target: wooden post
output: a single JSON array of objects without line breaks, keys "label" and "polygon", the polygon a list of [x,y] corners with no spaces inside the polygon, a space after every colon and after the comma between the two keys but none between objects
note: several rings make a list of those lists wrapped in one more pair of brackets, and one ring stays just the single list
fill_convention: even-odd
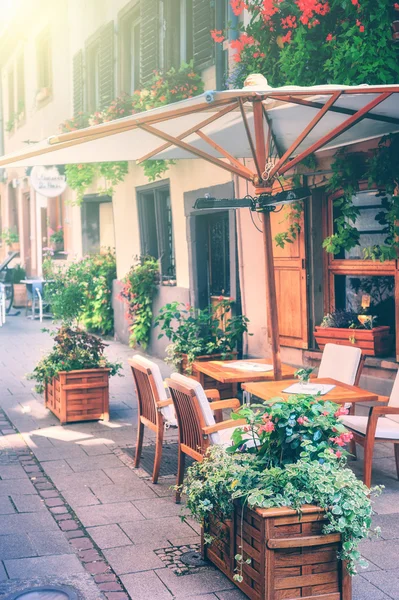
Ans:
[{"label": "wooden post", "polygon": [[[280,338],[278,316],[273,251],[270,214],[265,211],[262,215],[263,240],[265,264],[266,302],[267,320],[267,328],[271,341],[272,359],[274,371],[274,377],[277,381],[282,379],[282,375],[280,345]],[[264,168],[266,161],[266,144],[264,128],[263,110],[261,101],[254,101],[253,109],[255,130],[256,149],[259,164]]]}]

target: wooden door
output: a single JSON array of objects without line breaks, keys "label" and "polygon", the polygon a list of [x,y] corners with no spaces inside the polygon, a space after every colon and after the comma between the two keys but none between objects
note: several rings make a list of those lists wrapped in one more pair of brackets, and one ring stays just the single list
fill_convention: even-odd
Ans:
[{"label": "wooden door", "polygon": [[[278,246],[273,242],[277,300],[280,332],[280,344],[286,346],[300,348],[308,348],[308,315],[307,282],[306,261],[304,227],[305,220],[303,211],[300,218],[300,232],[292,243],[286,243],[284,249]],[[286,232],[290,224],[292,208],[288,205],[284,205],[281,211],[271,214],[271,221],[273,238],[279,233]]]}]

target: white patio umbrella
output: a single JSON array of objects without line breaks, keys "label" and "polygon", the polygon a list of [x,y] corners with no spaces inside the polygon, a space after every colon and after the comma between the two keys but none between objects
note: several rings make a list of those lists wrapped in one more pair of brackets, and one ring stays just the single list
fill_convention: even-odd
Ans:
[{"label": "white patio umbrella", "polygon": [[[13,167],[127,160],[201,158],[255,183],[257,193],[271,192],[274,177],[285,173],[312,153],[324,153],[337,148],[399,132],[399,85],[373,86],[340,86],[336,85],[305,87],[288,86],[280,88],[270,88],[262,77],[260,84],[240,90],[230,90],[204,93],[194,98],[88,128],[52,136],[44,141],[0,158],[0,165]],[[262,212],[265,255],[265,267],[268,319],[275,376],[281,378],[280,346],[270,222],[270,213]],[[255,167],[254,172],[239,161],[244,158],[253,158]]]}]

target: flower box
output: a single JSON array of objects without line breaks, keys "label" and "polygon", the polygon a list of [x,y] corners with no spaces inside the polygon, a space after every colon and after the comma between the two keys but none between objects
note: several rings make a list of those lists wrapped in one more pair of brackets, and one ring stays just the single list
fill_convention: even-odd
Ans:
[{"label": "flower box", "polygon": [[13,292],[14,296],[13,301],[13,306],[18,308],[25,307],[26,307],[28,302],[26,285],[22,283],[14,283],[13,286]]},{"label": "flower box", "polygon": [[343,345],[354,346],[360,348],[365,355],[372,356],[388,356],[392,348],[393,336],[390,332],[389,326],[381,326],[370,329],[337,328],[329,327],[324,327],[316,326],[314,335],[320,350],[323,350],[326,343],[330,342]]},{"label": "flower box", "polygon": [[[222,383],[217,381],[211,377],[204,375],[204,389],[216,389],[219,391],[221,399],[226,399],[235,397],[237,385],[229,383]],[[219,354],[197,356],[194,361],[201,362],[219,360],[228,360],[237,358],[238,353],[235,351],[229,355]],[[182,360],[180,370],[183,375],[191,370],[190,376],[200,382],[200,374],[193,363],[191,369],[188,365],[188,361],[187,354],[182,354]]]},{"label": "flower box", "polygon": [[101,419],[105,421],[109,421],[109,377],[110,369],[106,368],[96,368],[98,369],[79,370],[59,373],[45,388],[45,406],[57,416],[61,424],[80,421],[97,420]]},{"label": "flower box", "polygon": [[[252,600],[351,600],[351,578],[346,569],[345,563],[336,557],[341,545],[340,534],[323,534],[322,529],[325,522],[323,510],[315,506],[304,506],[300,517],[296,511],[287,508],[265,509],[243,509],[238,502],[231,520],[220,520],[214,513],[210,516],[202,532],[202,556],[212,562]],[[210,535],[213,541],[208,545],[203,542],[206,535]],[[236,559],[236,555],[241,555],[242,571]],[[242,576],[242,581],[234,580],[236,573]]]}]

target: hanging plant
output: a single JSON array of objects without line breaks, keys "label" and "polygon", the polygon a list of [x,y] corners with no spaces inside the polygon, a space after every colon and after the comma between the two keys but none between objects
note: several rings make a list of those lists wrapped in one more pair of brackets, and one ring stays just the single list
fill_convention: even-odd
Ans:
[{"label": "hanging plant", "polygon": [[112,196],[115,186],[124,180],[128,172],[128,161],[122,161],[120,162],[88,163],[70,164],[65,166],[65,173],[68,186],[77,192],[76,203],[81,204],[87,189],[91,187],[97,179],[102,178],[105,180],[105,188],[97,189],[97,193]]}]

